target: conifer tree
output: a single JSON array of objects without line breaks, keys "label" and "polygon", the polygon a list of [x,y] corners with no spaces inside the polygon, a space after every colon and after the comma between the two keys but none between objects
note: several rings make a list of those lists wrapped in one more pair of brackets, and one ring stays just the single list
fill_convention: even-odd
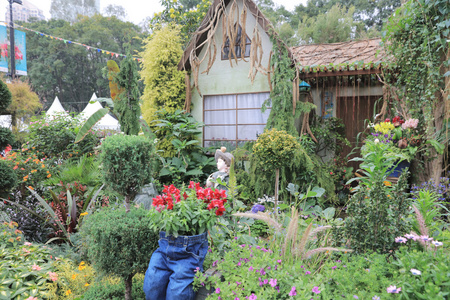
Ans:
[{"label": "conifer tree", "polygon": [[139,76],[136,64],[133,59],[131,54],[129,54],[124,58],[120,64],[120,72],[115,76],[115,80],[121,92],[117,95],[114,104],[114,111],[118,117],[121,128],[121,131],[128,135],[138,135],[140,128],[139,120],[141,113],[140,104],[139,106],[140,93],[138,84]]},{"label": "conifer tree", "polygon": [[167,25],[154,33],[152,38],[146,40],[145,50],[140,54],[143,59],[142,69],[140,73],[145,85],[143,96],[142,112],[144,120],[149,124],[155,119],[155,112],[164,108],[167,112],[171,113],[184,108],[185,96],[185,77],[183,71],[178,71],[177,67],[183,52],[179,26]]}]

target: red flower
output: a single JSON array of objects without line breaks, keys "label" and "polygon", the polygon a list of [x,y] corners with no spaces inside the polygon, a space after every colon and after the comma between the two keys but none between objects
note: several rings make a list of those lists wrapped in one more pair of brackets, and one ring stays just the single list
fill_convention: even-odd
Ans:
[{"label": "red flower", "polygon": [[385,121],[386,122],[390,122],[390,118],[386,118]]}]

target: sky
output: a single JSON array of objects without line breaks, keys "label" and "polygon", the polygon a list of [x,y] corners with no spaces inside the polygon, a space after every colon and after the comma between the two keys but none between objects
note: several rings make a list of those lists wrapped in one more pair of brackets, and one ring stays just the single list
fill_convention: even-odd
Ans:
[{"label": "sky", "polygon": [[[147,16],[153,16],[154,13],[161,11],[162,8],[159,0],[125,0],[100,0],[100,8],[101,12],[105,8],[110,4],[116,5],[120,5],[125,8],[127,15],[127,20],[137,24],[141,23]],[[51,0],[26,0],[29,2],[40,8],[43,12],[48,20],[50,16],[49,9],[50,11]],[[293,10],[295,6],[301,3],[306,3],[307,0],[273,0],[275,4],[285,6],[285,8],[289,10]],[[8,1],[1,1],[4,3],[0,5],[0,20],[4,22],[5,14],[6,10],[9,5]],[[12,5],[18,5],[17,3]]]}]

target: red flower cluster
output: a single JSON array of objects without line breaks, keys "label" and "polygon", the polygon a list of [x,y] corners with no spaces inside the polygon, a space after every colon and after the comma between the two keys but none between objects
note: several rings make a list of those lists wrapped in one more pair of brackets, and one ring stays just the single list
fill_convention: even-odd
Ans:
[{"label": "red flower cluster", "polygon": [[[210,210],[216,208],[216,215],[221,216],[225,211],[224,205],[227,201],[226,197],[226,192],[223,190],[213,190],[210,188],[205,189],[201,187],[199,183],[191,181],[188,187],[190,189],[195,189],[196,199],[201,200],[207,205],[207,209]],[[180,191],[173,185],[168,186],[164,186],[163,194],[153,198],[153,202],[152,205],[155,206],[158,211],[160,211],[166,208],[169,210],[173,210],[174,206],[173,201],[177,203],[181,201]],[[190,196],[184,191],[183,195],[184,201]]]},{"label": "red flower cluster", "polygon": [[166,208],[170,210],[174,209],[173,208],[173,203],[174,199],[176,204],[177,203],[181,201],[180,193],[179,189],[177,189],[173,184],[169,186],[164,186],[163,194],[159,195],[155,198],[153,198],[153,202],[152,205],[155,206],[158,211],[159,211]]},{"label": "red flower cluster", "polygon": [[401,119],[401,117],[399,116],[397,116],[393,118],[392,122],[395,127],[397,127],[404,123],[405,121]]}]

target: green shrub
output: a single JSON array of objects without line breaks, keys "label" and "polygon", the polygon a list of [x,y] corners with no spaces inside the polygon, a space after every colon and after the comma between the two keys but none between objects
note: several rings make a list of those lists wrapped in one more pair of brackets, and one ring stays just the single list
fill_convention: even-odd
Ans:
[{"label": "green shrub", "polygon": [[[123,300],[125,296],[124,293],[125,287],[122,281],[115,280],[109,277],[99,282],[96,282],[90,286],[89,290],[85,293],[83,299],[86,300],[98,300],[102,299],[113,300]],[[145,295],[142,288],[144,280],[144,274],[136,274],[133,278],[132,299],[145,299]]]},{"label": "green shrub", "polygon": [[[339,255],[335,256],[336,260],[328,261],[320,271],[328,279],[325,283],[325,288],[322,292],[322,299],[373,299],[376,295],[382,299],[387,299],[388,295],[386,289],[389,285],[396,285],[393,280],[393,276],[398,272],[396,267],[388,261],[386,255],[374,253],[366,255]],[[354,298],[355,294],[358,298]]]},{"label": "green shrub", "polygon": [[33,118],[29,127],[29,134],[27,137],[27,148],[34,148],[42,154],[48,157],[69,158],[81,156],[84,154],[90,154],[94,153],[94,148],[98,145],[103,134],[100,132],[96,132],[91,130],[81,142],[76,144],[74,142],[80,127],[80,119],[76,116],[71,117],[69,116],[60,115],[52,120],[47,120],[42,116],[38,118]]},{"label": "green shrub", "polygon": [[7,223],[0,223],[0,237],[2,237],[0,245],[0,299],[25,299],[29,297],[47,298],[48,294],[48,288],[47,283],[58,280],[58,275],[56,272],[55,263],[50,254],[49,249],[45,246],[24,242],[20,231],[16,228],[17,223],[13,222]]},{"label": "green shrub", "polygon": [[5,82],[1,79],[0,80],[0,114],[2,114],[8,107],[11,104],[12,100],[12,96],[11,92]]},{"label": "green shrub", "polygon": [[158,247],[158,238],[157,234],[150,230],[149,224],[151,221],[146,210],[134,207],[127,213],[125,209],[116,206],[105,208],[96,213],[86,218],[81,229],[83,235],[85,239],[85,244],[87,254],[96,270],[103,274],[115,275],[121,277],[125,282],[126,289],[131,292],[132,282],[132,277],[139,272],[145,272],[152,253]]},{"label": "green shrub", "polygon": [[4,150],[8,145],[9,145],[13,146],[15,143],[15,137],[11,130],[9,128],[1,127],[0,128],[0,151]]},{"label": "green shrub", "polygon": [[8,198],[7,197],[7,196],[10,190],[15,187],[18,183],[17,176],[15,172],[14,173],[13,168],[10,162],[5,160],[0,160],[0,197]]},{"label": "green shrub", "polygon": [[152,149],[153,145],[152,141],[142,136],[113,135],[105,139],[101,146],[101,154],[100,159],[102,163],[102,173],[103,181],[107,186],[125,197],[127,203],[131,202],[142,186],[150,182],[151,178],[151,167],[153,159],[153,153]]}]

